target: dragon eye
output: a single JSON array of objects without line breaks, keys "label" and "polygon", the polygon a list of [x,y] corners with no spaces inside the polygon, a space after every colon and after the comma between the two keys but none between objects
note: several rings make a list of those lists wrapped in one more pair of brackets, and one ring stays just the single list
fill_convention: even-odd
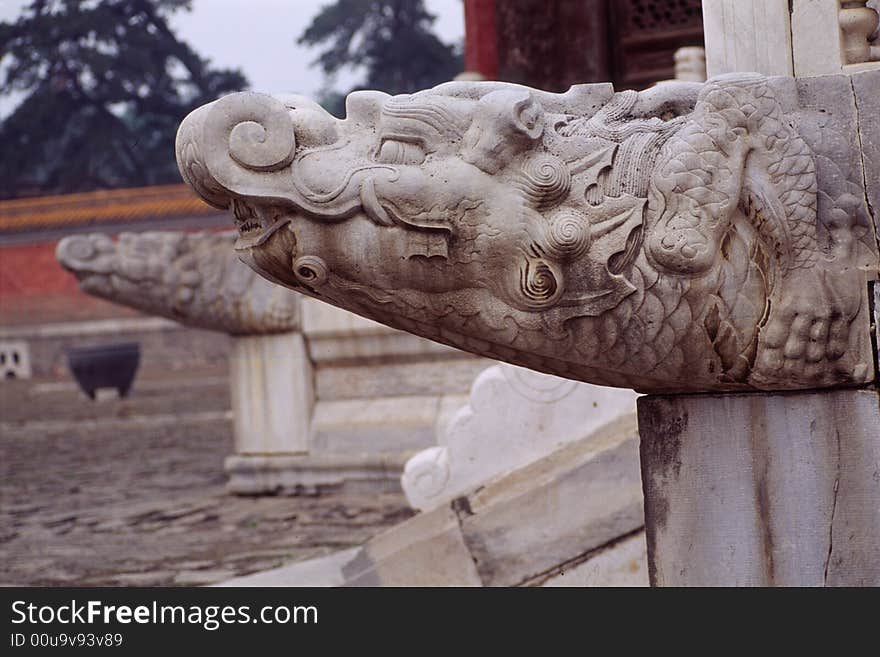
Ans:
[{"label": "dragon eye", "polygon": [[423,148],[419,145],[415,143],[391,139],[385,139],[382,143],[377,159],[378,163],[405,165],[416,165],[421,164],[425,161],[426,154]]}]

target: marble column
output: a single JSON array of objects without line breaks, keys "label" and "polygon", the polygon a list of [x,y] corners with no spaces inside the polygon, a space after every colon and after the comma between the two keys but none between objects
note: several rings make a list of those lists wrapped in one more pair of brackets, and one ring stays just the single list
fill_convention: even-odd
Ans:
[{"label": "marble column", "polygon": [[876,0],[703,0],[703,14],[707,69],[709,77],[725,73],[752,71],[768,75],[784,75],[802,78],[877,69],[880,65],[880,42],[877,37],[878,14]]},{"label": "marble column", "polygon": [[314,404],[311,364],[306,353],[303,335],[297,332],[269,335],[241,336],[233,339],[233,353],[230,358],[231,397],[235,428],[236,455],[308,453],[311,415]]},{"label": "marble column", "polygon": [[757,72],[767,75],[793,75],[791,21],[788,0],[703,0],[703,15],[707,73],[710,78],[720,74],[741,71]]}]

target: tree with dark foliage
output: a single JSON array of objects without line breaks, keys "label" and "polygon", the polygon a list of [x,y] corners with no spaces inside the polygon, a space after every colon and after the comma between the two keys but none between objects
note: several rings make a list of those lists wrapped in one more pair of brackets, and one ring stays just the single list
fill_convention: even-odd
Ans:
[{"label": "tree with dark foliage", "polygon": [[[337,0],[321,9],[298,40],[301,45],[313,46],[326,45],[315,62],[330,79],[342,69],[365,67],[366,79],[354,89],[366,88],[380,90],[392,94],[409,93],[450,80],[462,70],[463,61],[460,51],[457,47],[442,42],[430,29],[436,17],[427,11],[423,0]],[[340,116],[344,94],[330,93],[323,99],[326,107]]]},{"label": "tree with dark foliage", "polygon": [[223,94],[244,88],[248,82],[239,71],[213,69],[170,30],[167,18],[175,11],[190,8],[190,0],[32,0],[15,22],[0,23],[0,53],[5,53],[0,71],[0,94],[23,90],[25,98],[0,126],[0,198],[39,194],[84,191],[97,189],[171,183],[180,181],[174,158],[174,138],[179,122],[188,111]]}]

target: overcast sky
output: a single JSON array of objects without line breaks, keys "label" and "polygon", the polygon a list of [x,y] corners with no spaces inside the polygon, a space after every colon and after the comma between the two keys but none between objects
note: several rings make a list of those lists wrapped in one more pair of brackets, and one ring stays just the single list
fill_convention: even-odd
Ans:
[{"label": "overcast sky", "polygon": [[[192,12],[179,11],[172,19],[172,26],[183,40],[187,41],[201,56],[209,58],[214,65],[225,68],[238,67],[242,69],[254,90],[269,92],[294,92],[313,95],[320,89],[323,77],[321,71],[308,65],[317,57],[317,51],[297,46],[296,40],[322,5],[328,4],[329,0],[194,0]],[[449,42],[462,40],[464,30],[462,0],[426,0],[427,8],[438,17],[434,27],[442,40]],[[0,0],[0,21],[15,20],[28,0]],[[345,90],[357,80],[357,74],[340,74],[336,87]],[[0,117],[11,111],[11,98],[0,98]]]}]

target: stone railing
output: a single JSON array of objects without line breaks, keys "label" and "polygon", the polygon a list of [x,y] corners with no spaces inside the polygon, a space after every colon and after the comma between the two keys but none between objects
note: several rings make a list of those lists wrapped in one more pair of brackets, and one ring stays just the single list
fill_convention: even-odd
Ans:
[{"label": "stone railing", "polygon": [[584,438],[603,426],[624,415],[634,413],[636,395],[630,391],[594,386],[543,374],[506,364],[498,364],[485,369],[474,381],[468,401],[452,417],[437,438],[438,445],[419,452],[407,462],[401,484],[413,508],[425,510],[447,503],[491,480],[534,462],[572,441]]}]

